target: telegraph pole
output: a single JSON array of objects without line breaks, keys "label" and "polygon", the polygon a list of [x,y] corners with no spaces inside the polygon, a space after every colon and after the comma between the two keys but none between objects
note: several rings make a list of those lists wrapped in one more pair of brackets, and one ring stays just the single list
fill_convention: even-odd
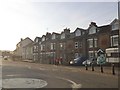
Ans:
[{"label": "telegraph pole", "polygon": [[[118,19],[119,27],[119,31],[118,38],[119,36],[118,41],[118,51],[120,54],[120,0],[118,0]],[[119,62],[120,64],[120,61]]]}]

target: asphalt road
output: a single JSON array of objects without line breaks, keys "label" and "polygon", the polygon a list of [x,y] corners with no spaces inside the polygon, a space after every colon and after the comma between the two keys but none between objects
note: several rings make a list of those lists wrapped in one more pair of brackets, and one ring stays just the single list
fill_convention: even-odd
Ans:
[{"label": "asphalt road", "polygon": [[85,70],[81,70],[78,68],[74,68],[67,66],[59,66],[53,65],[39,64],[33,63],[12,61],[2,60],[2,65],[1,63],[2,69],[2,88],[35,88],[33,89],[42,88],[118,88],[118,77],[117,75],[103,74],[95,72],[90,72]]}]

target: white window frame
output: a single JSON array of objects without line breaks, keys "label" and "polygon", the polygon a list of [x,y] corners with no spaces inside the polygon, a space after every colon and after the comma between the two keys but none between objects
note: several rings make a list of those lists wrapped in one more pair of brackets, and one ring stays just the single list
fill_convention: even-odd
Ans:
[{"label": "white window frame", "polygon": [[98,47],[97,46],[98,39],[96,38],[94,38],[94,47]]},{"label": "white window frame", "polygon": [[116,22],[112,25],[112,30],[118,30],[119,28],[119,24],[120,23]]},{"label": "white window frame", "polygon": [[76,30],[75,35],[76,36],[81,36],[81,31],[80,30]]},{"label": "white window frame", "polygon": [[36,40],[37,43],[39,41],[37,37]]},{"label": "white window frame", "polygon": [[41,47],[41,52],[43,49],[43,45],[39,46]]},{"label": "white window frame", "polygon": [[51,43],[51,50],[55,50],[55,43]]},{"label": "white window frame", "polygon": [[95,26],[92,26],[89,30],[89,34],[95,34],[96,32],[97,31]]},{"label": "white window frame", "polygon": [[51,43],[51,50],[53,50],[53,43]]},{"label": "white window frame", "polygon": [[45,49],[45,45],[41,45],[41,51]]},{"label": "white window frame", "polygon": [[115,38],[119,39],[118,38],[118,35],[113,35],[115,36],[111,36],[111,46],[118,46],[118,39],[115,43]]},{"label": "white window frame", "polygon": [[43,36],[42,41],[45,41],[45,37],[44,38]]},{"label": "white window frame", "polygon": [[65,39],[65,33],[62,33],[61,35],[61,39]]},{"label": "white window frame", "polygon": [[56,39],[56,35],[54,33],[52,36],[52,40],[55,39]]},{"label": "white window frame", "polygon": [[89,48],[93,48],[93,38],[89,39],[88,40],[88,46]]}]

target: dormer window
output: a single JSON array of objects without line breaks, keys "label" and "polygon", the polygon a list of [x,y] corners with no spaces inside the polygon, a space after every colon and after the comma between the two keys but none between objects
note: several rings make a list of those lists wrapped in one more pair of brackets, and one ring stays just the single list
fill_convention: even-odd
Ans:
[{"label": "dormer window", "polygon": [[56,35],[54,33],[52,36],[52,39],[55,39],[56,37]]},{"label": "dormer window", "polygon": [[65,39],[65,33],[64,33],[62,34],[61,35],[61,39]]},{"label": "dormer window", "polygon": [[118,30],[119,26],[119,24],[120,23],[116,22],[112,25],[112,30]]},{"label": "dormer window", "polygon": [[36,42],[38,42],[38,38],[36,38]]},{"label": "dormer window", "polygon": [[45,41],[45,37],[44,38],[43,36],[42,41]]},{"label": "dormer window", "polygon": [[76,36],[81,36],[81,31],[80,30],[76,30],[75,35]]},{"label": "dormer window", "polygon": [[97,27],[93,26],[89,29],[89,34],[95,34],[96,32],[96,28]]}]

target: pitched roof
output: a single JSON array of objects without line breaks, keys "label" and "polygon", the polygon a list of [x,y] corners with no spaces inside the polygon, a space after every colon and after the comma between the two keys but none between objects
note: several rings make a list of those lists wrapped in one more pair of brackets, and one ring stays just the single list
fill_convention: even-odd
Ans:
[{"label": "pitched roof", "polygon": [[76,32],[76,30],[79,30],[77,29],[84,31],[86,30],[78,27],[77,27],[74,32]]},{"label": "pitched roof", "polygon": [[115,18],[110,24],[114,24],[112,23],[118,22],[118,19]]},{"label": "pitched roof", "polygon": [[24,48],[31,46],[33,46],[33,42],[30,43],[23,47]]},{"label": "pitched roof", "polygon": [[109,25],[103,25],[105,26],[101,26],[96,29],[99,29],[99,32],[102,33],[104,32],[105,33],[110,31],[111,30],[111,26]]}]

